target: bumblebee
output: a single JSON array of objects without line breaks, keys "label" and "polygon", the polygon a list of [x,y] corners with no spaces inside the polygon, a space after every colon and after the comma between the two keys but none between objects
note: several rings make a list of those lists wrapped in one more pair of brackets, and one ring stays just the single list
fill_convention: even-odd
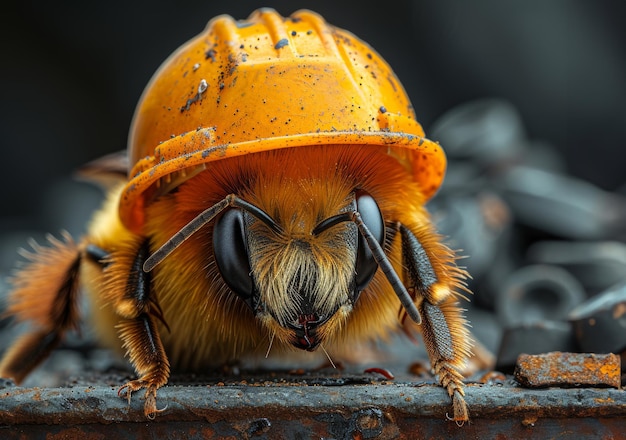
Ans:
[{"label": "bumblebee", "polygon": [[200,371],[240,359],[252,359],[262,365],[269,351],[288,365],[293,359],[315,355],[319,346],[339,360],[359,344],[401,331],[406,317],[418,324],[434,371],[453,402],[452,418],[460,424],[468,420],[461,369],[470,353],[471,341],[459,301],[464,296],[466,272],[456,264],[456,257],[436,233],[424,205],[437,191],[445,175],[446,159],[440,145],[425,138],[404,89],[386,62],[369,46],[350,33],[330,25],[312,11],[298,11],[286,19],[270,9],[260,9],[242,22],[225,15],[212,19],[202,33],[179,48],[158,70],[142,95],[132,123],[126,160],[108,161],[99,174],[109,176],[108,199],[95,215],[84,238],[75,242],[69,235],[27,253],[28,262],[16,273],[7,311],[19,321],[31,321],[35,327],[11,346],[0,363],[0,375],[20,381],[41,362],[79,320],[78,303],[83,291],[95,305],[91,319],[102,342],[126,354],[138,376],[120,387],[119,393],[130,400],[132,392],[145,390],[145,416],[157,415],[157,390],[168,382],[170,369]]}]

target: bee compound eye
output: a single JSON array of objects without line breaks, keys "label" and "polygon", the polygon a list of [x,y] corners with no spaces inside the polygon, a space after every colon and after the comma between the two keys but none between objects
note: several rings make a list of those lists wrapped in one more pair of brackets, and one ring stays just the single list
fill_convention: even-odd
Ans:
[{"label": "bee compound eye", "polygon": [[[372,196],[365,191],[359,190],[355,195],[357,210],[360,214],[363,221],[372,234],[382,247],[384,238],[384,221],[378,205]],[[378,265],[371,251],[367,242],[363,236],[359,233],[356,263],[356,288],[358,292],[365,289],[377,271]]]},{"label": "bee compound eye", "polygon": [[245,233],[243,213],[240,209],[233,208],[227,210],[216,220],[213,231],[213,248],[216,264],[223,279],[230,289],[247,302],[251,306],[253,291],[253,281],[250,274],[251,270]]}]

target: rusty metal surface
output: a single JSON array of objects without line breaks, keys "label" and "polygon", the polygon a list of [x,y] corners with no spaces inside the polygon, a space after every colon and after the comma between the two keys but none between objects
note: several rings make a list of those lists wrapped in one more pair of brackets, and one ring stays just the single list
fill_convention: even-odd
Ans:
[{"label": "rusty metal surface", "polygon": [[144,438],[159,439],[182,438],[233,438],[286,439],[331,438],[339,439],[438,438],[582,438],[620,438],[626,430],[626,392],[617,389],[573,388],[526,389],[515,385],[510,378],[490,384],[470,383],[467,389],[467,402],[470,406],[472,422],[460,428],[445,418],[451,407],[449,398],[441,388],[429,382],[379,381],[370,376],[334,375],[330,376],[311,376],[299,379],[295,377],[217,382],[209,381],[213,386],[181,384],[168,386],[159,391],[159,406],[166,410],[151,421],[143,417],[143,403],[140,392],[130,403],[118,397],[116,387],[102,385],[92,386],[79,383],[71,387],[49,388],[27,388],[7,386],[0,391],[0,438],[14,439],[31,438]]}]

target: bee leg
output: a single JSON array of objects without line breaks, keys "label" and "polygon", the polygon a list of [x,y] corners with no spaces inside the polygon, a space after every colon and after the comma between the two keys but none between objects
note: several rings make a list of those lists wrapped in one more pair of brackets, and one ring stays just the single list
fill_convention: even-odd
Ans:
[{"label": "bee leg", "polygon": [[158,389],[167,383],[169,378],[170,366],[159,336],[154,318],[147,313],[143,313],[136,318],[122,321],[118,326],[119,333],[131,362],[134,366],[139,378],[128,382],[118,390],[118,395],[127,398],[130,404],[131,394],[135,391],[145,388],[144,414],[149,418],[154,418],[156,414],[165,410],[156,408],[156,394]]},{"label": "bee leg", "polygon": [[166,324],[152,288],[151,274],[143,271],[142,267],[150,252],[147,240],[129,249],[113,252],[107,260],[108,264],[105,271],[106,300],[111,303],[115,311],[121,317],[117,327],[124,348],[129,359],[136,371],[138,379],[130,381],[121,387],[117,393],[122,397],[126,397],[130,401],[132,393],[141,389],[146,388],[144,408],[145,415],[152,419],[159,411],[156,406],[156,394],[158,389],[167,383],[170,371],[170,365],[158,332],[157,319]]},{"label": "bee leg", "polygon": [[33,252],[22,250],[22,254],[28,261],[12,278],[14,289],[9,296],[9,305],[5,313],[14,316],[19,321],[30,321],[37,328],[24,335],[8,349],[0,363],[0,376],[13,378],[19,384],[35,368],[40,364],[61,341],[65,332],[69,329],[77,329],[79,320],[78,305],[78,275],[82,256],[81,247],[73,241],[69,234],[64,234],[63,241],[48,236],[50,246],[44,247],[32,242]]},{"label": "bee leg", "polygon": [[431,365],[443,388],[448,392],[453,404],[453,416],[450,418],[460,424],[467,422],[469,418],[464,389],[463,377],[460,371],[470,354],[471,346],[467,323],[457,302],[458,298],[454,288],[464,288],[465,272],[454,264],[454,256],[452,252],[433,237],[432,232],[427,230],[422,231],[418,230],[417,234],[422,235],[422,241],[405,225],[399,225],[402,241],[403,262],[408,280],[407,289],[414,298],[422,317],[421,332],[431,361]]}]

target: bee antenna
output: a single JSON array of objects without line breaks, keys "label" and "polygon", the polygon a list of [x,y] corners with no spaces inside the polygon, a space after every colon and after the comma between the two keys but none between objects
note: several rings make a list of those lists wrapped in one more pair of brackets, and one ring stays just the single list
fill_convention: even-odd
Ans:
[{"label": "bee antenna", "polygon": [[420,313],[411,297],[395,271],[389,260],[378,242],[362,219],[361,215],[357,210],[351,213],[351,219],[357,226],[360,232],[365,239],[371,251],[374,258],[388,280],[410,318],[417,324],[421,324],[422,320]]},{"label": "bee antenna", "polygon": [[205,210],[184,226],[149,257],[145,261],[143,267],[144,272],[150,272],[161,262],[188,239],[192,235],[212,220],[224,210],[229,207],[235,207],[245,210],[269,226],[274,232],[279,233],[282,231],[281,227],[266,213],[258,207],[244,200],[233,194],[229,194],[223,199]]}]

